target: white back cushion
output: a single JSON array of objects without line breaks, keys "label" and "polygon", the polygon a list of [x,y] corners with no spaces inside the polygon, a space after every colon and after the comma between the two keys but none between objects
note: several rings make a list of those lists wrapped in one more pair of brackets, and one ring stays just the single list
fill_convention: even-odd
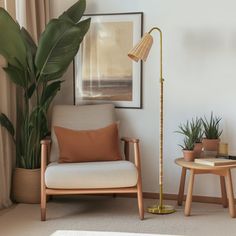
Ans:
[{"label": "white back cushion", "polygon": [[86,105],[82,106],[66,105],[57,105],[53,108],[52,117],[52,124],[51,131],[52,145],[50,157],[51,162],[57,161],[59,157],[59,149],[57,139],[54,130],[53,126],[58,126],[75,130],[89,130],[103,128],[116,121],[115,116],[115,110],[113,104],[101,104],[97,105]]}]

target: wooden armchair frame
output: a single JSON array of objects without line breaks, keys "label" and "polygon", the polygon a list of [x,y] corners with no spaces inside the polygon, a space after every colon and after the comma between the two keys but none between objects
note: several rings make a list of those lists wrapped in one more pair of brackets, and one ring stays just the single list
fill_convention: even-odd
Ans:
[{"label": "wooden armchair frame", "polygon": [[57,189],[47,188],[45,184],[45,173],[46,167],[49,161],[50,148],[51,140],[46,139],[41,141],[41,221],[46,221],[46,202],[47,196],[53,195],[80,194],[105,194],[114,193],[112,194],[119,193],[137,193],[138,206],[140,219],[143,220],[144,218],[143,197],[142,192],[141,165],[140,160],[140,153],[139,140],[132,138],[120,138],[124,143],[124,147],[125,159],[129,161],[130,151],[130,144],[133,144],[134,152],[134,163],[137,169],[138,173],[138,178],[137,185],[133,187],[115,188],[91,189]]}]

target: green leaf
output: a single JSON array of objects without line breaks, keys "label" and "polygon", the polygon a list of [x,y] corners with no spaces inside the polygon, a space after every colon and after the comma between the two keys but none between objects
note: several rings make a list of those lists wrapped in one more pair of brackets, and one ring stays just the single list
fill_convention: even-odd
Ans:
[{"label": "green leaf", "polygon": [[45,75],[43,79],[43,80],[48,82],[51,81],[56,80],[61,78],[65,72],[66,72],[67,68],[66,69],[58,71],[58,72],[51,74]]},{"label": "green leaf", "polygon": [[28,32],[23,26],[21,29],[21,35],[24,41],[25,45],[27,49],[31,49],[33,55],[35,55],[37,50],[37,47],[34,41],[31,36]]},{"label": "green leaf", "polygon": [[26,88],[26,84],[24,71],[21,70],[14,66],[10,64],[8,64],[8,67],[2,69],[8,74],[8,75],[11,80],[12,80],[12,82],[21,87]]},{"label": "green leaf", "polygon": [[83,15],[84,12],[86,8],[86,1],[84,0],[79,0],[60,16],[59,15],[59,19],[67,20],[71,20],[72,22],[76,23],[80,20]]},{"label": "green leaf", "polygon": [[34,61],[37,49],[37,47],[31,36],[28,32],[23,26],[21,29],[21,35],[24,41],[25,46],[27,50],[27,61],[31,74],[32,74],[31,77],[35,77],[33,76],[35,73],[35,68]]},{"label": "green leaf", "polygon": [[5,114],[1,113],[0,116],[0,125],[7,129],[7,130],[13,138],[14,139],[15,132],[13,124],[11,122]]},{"label": "green leaf", "polygon": [[29,99],[31,98],[36,88],[36,84],[34,83],[28,88],[27,93],[27,94],[24,95]]},{"label": "green leaf", "polygon": [[57,93],[57,90],[58,92],[61,86],[61,83],[64,81],[57,81],[55,82],[54,82],[50,84],[46,87],[44,92],[43,93],[42,98],[41,96],[41,100],[40,102],[42,106],[55,94],[53,93]]},{"label": "green leaf", "polygon": [[[19,26],[6,11],[2,8],[0,8],[0,30],[1,34],[0,41],[0,54],[4,56],[7,61],[14,66],[20,69],[22,69],[21,64],[25,69],[26,65],[26,49],[23,41],[21,35]],[[21,65],[19,63],[20,61]]]},{"label": "green leaf", "polygon": [[218,139],[221,135],[223,131],[224,130],[220,130],[220,128],[219,124],[221,120],[221,118],[216,116],[214,118],[213,113],[211,111],[210,122],[205,116],[203,120],[202,118],[202,123],[203,125],[205,138],[210,139]]},{"label": "green leaf", "polygon": [[88,31],[90,26],[91,20],[91,18],[88,18],[84,20],[79,22],[80,23],[76,24],[77,28],[81,31],[81,34],[79,38],[80,42],[81,43],[85,35]]},{"label": "green leaf", "polygon": [[76,25],[68,21],[53,19],[47,26],[39,41],[39,44],[35,60],[35,64],[37,68],[39,77],[47,75],[59,73],[61,71],[65,71],[77,53],[81,42],[84,36],[88,30],[90,23],[90,19],[82,21]]},{"label": "green leaf", "polygon": [[26,169],[27,167],[24,157],[25,156],[20,156],[20,163],[19,167]]},{"label": "green leaf", "polygon": [[34,126],[30,133],[28,139],[26,149],[27,162],[29,163],[29,166],[32,165],[32,156],[34,156],[33,154],[36,144],[37,146],[38,134],[36,126],[35,128]]}]

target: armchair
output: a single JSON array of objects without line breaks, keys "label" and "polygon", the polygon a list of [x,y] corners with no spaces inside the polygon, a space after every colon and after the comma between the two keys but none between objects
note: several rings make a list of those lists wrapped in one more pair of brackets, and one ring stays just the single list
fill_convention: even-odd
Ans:
[{"label": "armchair", "polygon": [[[54,195],[77,194],[84,194],[137,193],[138,205],[140,219],[144,218],[143,200],[142,193],[141,168],[140,159],[139,139],[131,138],[123,138],[120,140],[124,142],[124,160],[112,161],[89,162],[77,163],[58,163],[59,153],[59,148],[56,136],[53,127],[56,126],[61,126],[69,129],[78,130],[88,130],[102,128],[116,121],[115,116],[114,106],[110,104],[104,104],[100,105],[72,106],[59,105],[54,107],[52,117],[52,131],[51,140],[46,139],[41,141],[41,220],[46,221],[46,202],[47,196]],[[134,151],[134,164],[129,159],[129,155],[130,145],[133,145]]]}]

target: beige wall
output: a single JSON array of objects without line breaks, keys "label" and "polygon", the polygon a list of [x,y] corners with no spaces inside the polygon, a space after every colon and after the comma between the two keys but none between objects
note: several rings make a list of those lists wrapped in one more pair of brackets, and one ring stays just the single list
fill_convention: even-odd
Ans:
[{"label": "beige wall", "polygon": [[[224,130],[222,141],[229,142],[230,152],[236,152],[236,118],[235,103],[236,95],[235,91],[236,85],[236,19],[235,14],[236,4],[234,0],[217,1],[213,0],[180,0],[176,1],[167,0],[87,0],[87,13],[107,13],[144,11],[144,31],[148,30],[153,26],[159,26],[163,31],[163,49],[165,88],[165,97],[164,104],[165,108],[164,119],[165,128],[164,135],[165,183],[164,192],[169,193],[177,193],[180,174],[180,168],[174,164],[174,159],[182,155],[179,145],[183,139],[174,132],[180,123],[195,116],[209,115],[211,111],[222,117],[222,126]],[[158,81],[159,69],[159,39],[158,34],[154,34],[154,45],[147,61],[144,66],[143,83],[143,100],[144,106],[143,110],[117,109],[118,116],[121,121],[122,134],[139,137],[141,141],[143,174],[144,190],[151,192],[158,191],[158,156],[159,108],[159,85]],[[220,194],[219,179],[212,176],[198,176],[193,194],[218,196]],[[72,101],[72,72],[71,68],[65,77],[67,81],[57,100],[60,103],[68,103]],[[56,16],[69,6],[76,0],[51,0],[52,16]]]}]

